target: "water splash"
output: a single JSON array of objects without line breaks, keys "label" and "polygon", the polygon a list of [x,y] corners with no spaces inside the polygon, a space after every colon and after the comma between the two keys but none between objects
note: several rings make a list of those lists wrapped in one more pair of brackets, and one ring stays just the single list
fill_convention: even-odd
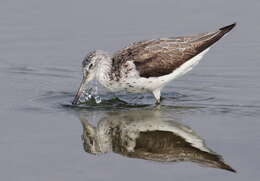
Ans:
[{"label": "water splash", "polygon": [[102,100],[98,93],[98,87],[96,86],[89,88],[84,91],[83,94],[82,98],[80,99],[80,103],[85,103],[89,101],[93,101],[91,100],[95,101],[96,104],[100,104],[102,101]]}]

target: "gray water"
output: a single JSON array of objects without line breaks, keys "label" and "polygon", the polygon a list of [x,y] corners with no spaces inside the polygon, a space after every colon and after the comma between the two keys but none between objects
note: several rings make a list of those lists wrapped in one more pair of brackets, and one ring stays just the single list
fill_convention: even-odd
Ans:
[{"label": "gray water", "polygon": [[[241,0],[220,0],[216,1],[198,0],[194,1],[174,0],[157,1],[151,0],[70,1],[66,0],[0,0],[0,78],[1,82],[0,127],[0,179],[5,181],[21,180],[131,180],[235,180],[259,180],[260,160],[259,154],[260,148],[260,83],[260,40],[259,36],[260,28],[259,17],[260,1],[256,0],[245,1]],[[87,52],[94,49],[101,49],[113,52],[133,41],[153,38],[186,35],[214,30],[237,21],[237,27],[213,47],[196,68],[189,73],[168,85],[163,91],[163,100],[160,108],[162,119],[166,116],[189,127],[204,140],[207,146],[223,157],[225,161],[237,171],[236,173],[214,168],[202,167],[191,162],[163,163],[126,157],[115,153],[109,153],[96,156],[85,152],[81,140],[82,130],[81,119],[86,119],[95,125],[103,116],[110,112],[139,110],[148,109],[153,111],[153,97],[148,94],[140,96],[126,94],[118,95],[122,102],[105,92],[101,97],[109,100],[101,105],[87,105],[82,108],[72,107],[70,105],[81,78],[81,61]]]}]

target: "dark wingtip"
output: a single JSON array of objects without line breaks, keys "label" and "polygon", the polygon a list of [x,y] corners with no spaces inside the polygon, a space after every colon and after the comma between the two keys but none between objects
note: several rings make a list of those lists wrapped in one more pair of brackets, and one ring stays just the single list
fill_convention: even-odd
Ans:
[{"label": "dark wingtip", "polygon": [[225,167],[227,168],[222,168],[224,169],[234,173],[236,173],[238,172],[234,169],[230,167]]},{"label": "dark wingtip", "polygon": [[234,173],[237,173],[237,171],[230,166],[224,163],[219,167],[225,170],[227,170]]},{"label": "dark wingtip", "polygon": [[233,24],[223,27],[218,30],[223,31],[226,33],[233,29],[236,25],[236,23],[233,23]]}]

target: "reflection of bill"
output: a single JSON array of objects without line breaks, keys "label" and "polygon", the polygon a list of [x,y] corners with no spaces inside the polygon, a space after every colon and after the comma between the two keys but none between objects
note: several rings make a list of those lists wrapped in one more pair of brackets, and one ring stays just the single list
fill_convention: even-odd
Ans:
[{"label": "reflection of bill", "polygon": [[165,120],[160,116],[159,112],[155,112],[147,110],[143,111],[117,112],[108,113],[98,122],[97,127],[92,126],[87,120],[81,120],[83,127],[83,133],[82,137],[85,151],[92,154],[100,154],[110,152],[114,152],[129,157],[162,162],[174,162],[187,161],[199,163],[200,165],[228,170],[234,172],[236,171],[225,163],[221,156],[218,155],[209,149],[205,144],[202,138],[201,138],[192,130],[187,126],[173,120]]}]

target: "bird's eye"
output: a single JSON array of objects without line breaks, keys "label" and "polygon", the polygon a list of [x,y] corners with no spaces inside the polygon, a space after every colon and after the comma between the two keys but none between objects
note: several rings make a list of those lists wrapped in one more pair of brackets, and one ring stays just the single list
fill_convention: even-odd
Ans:
[{"label": "bird's eye", "polygon": [[90,64],[89,67],[89,69],[91,69],[93,65],[94,64]]}]

